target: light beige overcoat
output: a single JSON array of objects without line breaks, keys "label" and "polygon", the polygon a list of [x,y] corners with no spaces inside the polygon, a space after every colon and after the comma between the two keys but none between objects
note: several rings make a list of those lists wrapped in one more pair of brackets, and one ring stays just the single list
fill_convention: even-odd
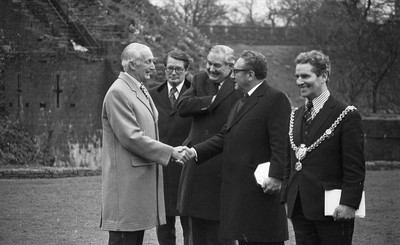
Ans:
[{"label": "light beige overcoat", "polygon": [[109,231],[133,231],[149,229],[165,222],[165,211],[162,174],[162,165],[167,165],[172,154],[173,148],[158,141],[158,113],[152,99],[148,100],[139,88],[138,82],[122,72],[109,89],[104,99],[102,111],[103,142],[102,153],[102,220],[101,229]]}]

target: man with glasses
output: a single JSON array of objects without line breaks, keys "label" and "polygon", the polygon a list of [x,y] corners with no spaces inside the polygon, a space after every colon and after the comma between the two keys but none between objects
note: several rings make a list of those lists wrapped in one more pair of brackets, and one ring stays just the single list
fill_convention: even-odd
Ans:
[{"label": "man with glasses", "polygon": [[[234,104],[241,96],[239,92],[235,90],[230,75],[235,59],[234,54],[234,50],[229,47],[222,45],[212,47],[207,57],[206,71],[202,71],[194,75],[192,85],[181,97],[178,104],[178,111],[181,116],[192,118],[192,123],[190,133],[184,144],[190,146],[203,141],[218,133],[222,127],[226,122],[229,112]],[[191,228],[191,236],[194,245],[226,244],[219,240],[220,201],[221,179],[221,168],[222,160],[221,156],[216,156],[201,166],[197,166],[195,162],[189,162],[183,167],[179,189],[178,210],[184,215],[190,216]]]},{"label": "man with glasses", "polygon": [[166,166],[173,160],[183,163],[190,157],[178,147],[173,147],[158,141],[158,112],[144,85],[155,68],[153,61],[154,57],[149,47],[138,43],[130,43],[122,53],[121,58],[124,71],[119,74],[118,78],[110,87],[104,98],[102,112],[103,142],[102,155],[102,202],[101,229],[109,232],[109,245],[121,245],[125,244],[142,245],[145,230],[165,223],[165,211],[161,165]]},{"label": "man with glasses", "polygon": [[[182,94],[190,87],[191,83],[186,78],[190,61],[190,57],[184,52],[177,50],[173,50],[167,54],[164,59],[165,73],[167,81],[149,91],[159,112],[159,131],[160,141],[169,145],[176,146],[181,145],[188,135],[191,123],[191,118],[182,118],[177,112],[176,102]],[[179,164],[172,162],[163,168],[163,174],[166,211],[166,224],[157,227],[157,236],[160,245],[176,245],[175,217],[180,215],[177,209],[177,201],[179,181],[182,168]],[[189,235],[187,234],[189,230],[187,216],[181,216],[180,220],[183,231],[184,245],[189,245]]]},{"label": "man with glasses", "polygon": [[[288,238],[288,231],[286,214],[284,206],[280,201],[280,189],[284,173],[284,166],[288,160],[286,151],[290,108],[290,102],[284,93],[269,86],[266,80],[268,71],[266,57],[257,52],[244,50],[234,66],[232,76],[234,80],[235,88],[244,94],[243,99],[237,102],[230,113],[227,123],[219,133],[204,142],[195,145],[190,150],[192,155],[202,167],[211,158],[221,153],[223,161],[221,200],[221,238],[231,240],[238,240],[240,245],[283,245]],[[269,161],[269,175],[264,172],[263,181],[257,182],[254,173],[260,164],[268,165]]]}]

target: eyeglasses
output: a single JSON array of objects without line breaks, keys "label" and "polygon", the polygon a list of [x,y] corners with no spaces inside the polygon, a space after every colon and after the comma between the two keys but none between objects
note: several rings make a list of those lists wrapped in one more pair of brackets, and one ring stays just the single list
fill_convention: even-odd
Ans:
[{"label": "eyeglasses", "polygon": [[232,69],[233,75],[236,76],[238,72],[247,71],[245,72],[253,71],[249,69]]},{"label": "eyeglasses", "polygon": [[166,69],[165,69],[168,73],[172,73],[174,70],[177,74],[181,74],[185,69],[180,67],[166,67]]}]

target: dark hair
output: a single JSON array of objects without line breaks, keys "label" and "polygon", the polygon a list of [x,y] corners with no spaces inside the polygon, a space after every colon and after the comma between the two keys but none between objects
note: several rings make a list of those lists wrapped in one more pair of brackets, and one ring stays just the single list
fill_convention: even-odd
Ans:
[{"label": "dark hair", "polygon": [[245,62],[246,69],[250,69],[251,70],[255,73],[255,77],[260,80],[262,80],[266,78],[268,73],[268,65],[266,57],[260,53],[256,51],[246,50],[244,50],[241,54],[240,56]]},{"label": "dark hair", "polygon": [[297,64],[307,64],[307,63],[313,66],[313,71],[317,76],[321,76],[324,72],[327,76],[327,81],[329,81],[329,77],[331,72],[331,64],[328,56],[323,53],[322,51],[312,50],[311,51],[303,52],[298,55],[295,60],[296,65]]},{"label": "dark hair", "polygon": [[186,70],[189,66],[190,62],[190,56],[186,53],[180,50],[172,50],[166,55],[163,62],[165,67],[167,66],[168,58],[170,57],[175,59],[180,60],[184,62],[184,67]]}]

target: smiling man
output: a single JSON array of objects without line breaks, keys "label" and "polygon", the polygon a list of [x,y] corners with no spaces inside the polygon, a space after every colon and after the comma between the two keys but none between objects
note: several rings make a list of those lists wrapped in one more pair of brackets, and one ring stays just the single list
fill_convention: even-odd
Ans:
[{"label": "smiling man", "polygon": [[[236,89],[244,95],[243,100],[237,102],[234,106],[223,129],[216,135],[201,143],[194,145],[190,155],[197,159],[200,168],[216,155],[222,155],[221,220],[220,237],[227,240],[238,240],[239,245],[284,245],[284,241],[288,239],[288,233],[287,220],[284,206],[280,201],[280,190],[284,173],[284,167],[288,159],[286,150],[290,109],[290,103],[286,95],[281,91],[270,86],[267,81],[268,67],[266,57],[257,51],[244,50],[235,64],[232,73]],[[253,175],[259,164],[269,162],[269,172],[268,177],[260,186]]]},{"label": "smiling man", "polygon": [[101,229],[109,232],[109,245],[121,245],[125,244],[142,245],[145,230],[165,223],[165,209],[162,176],[162,166],[166,166],[174,161],[185,162],[185,154],[180,149],[158,141],[158,112],[153,101],[143,83],[147,82],[155,66],[153,62],[154,57],[149,47],[138,43],[130,43],[121,54],[121,64],[124,70],[112,84],[105,96],[102,109],[103,145],[102,152],[102,202]]},{"label": "smiling man", "polygon": [[[212,48],[207,57],[207,61],[206,70],[194,75],[192,85],[182,96],[179,100],[178,107],[178,111],[181,116],[191,118],[192,120],[191,129],[189,135],[184,144],[190,146],[196,144],[205,140],[216,134],[220,130],[227,120],[229,112],[235,103],[241,96],[239,92],[235,91],[230,74],[235,61],[234,50],[229,47],[222,45],[217,45]],[[190,217],[191,227],[191,234],[194,245],[225,244],[218,237],[220,214],[221,168],[222,160],[220,155],[208,160],[208,163],[198,166],[192,161],[183,167],[179,190],[178,208],[181,213]]]},{"label": "smiling man", "polygon": [[[296,84],[300,90],[300,94],[306,99],[305,104],[292,111],[289,130],[290,152],[291,158],[285,168],[285,175],[281,201],[287,203],[289,217],[293,223],[297,245],[311,244],[324,245],[350,245],[352,241],[355,212],[358,208],[361,200],[365,175],[365,165],[363,151],[363,134],[361,124],[361,116],[353,106],[349,106],[330,95],[327,85],[329,81],[331,70],[331,64],[328,56],[319,51],[314,50],[301,53],[296,57]],[[326,190],[341,189],[340,201],[332,216],[324,216],[324,194]]]}]

